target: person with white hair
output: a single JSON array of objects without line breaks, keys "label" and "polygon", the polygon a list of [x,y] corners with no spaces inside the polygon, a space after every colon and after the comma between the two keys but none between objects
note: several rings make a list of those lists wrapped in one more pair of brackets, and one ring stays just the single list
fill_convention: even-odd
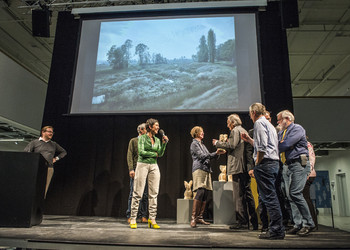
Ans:
[{"label": "person with white hair", "polygon": [[294,227],[287,231],[287,234],[296,234],[299,236],[306,236],[315,226],[306,201],[303,195],[303,191],[308,175],[310,171],[309,154],[305,130],[301,125],[294,123],[294,116],[289,110],[283,110],[277,114],[277,121],[282,130],[278,133],[279,147],[278,145],[282,163],[288,166],[287,175],[285,179],[287,196],[290,202],[294,224]]},{"label": "person with white hair", "polygon": [[227,117],[227,126],[230,130],[230,134],[227,141],[223,142],[215,139],[212,140],[214,146],[219,149],[219,148],[223,149],[227,151],[227,175],[232,175],[233,187],[233,198],[235,201],[235,207],[237,223],[234,225],[230,226],[230,229],[239,229],[248,224],[248,221],[246,209],[247,206],[245,198],[250,198],[250,203],[248,205],[251,218],[251,222],[253,226],[253,230],[258,230],[258,221],[254,206],[250,206],[252,200],[252,196],[250,186],[246,184],[250,182],[250,178],[247,172],[246,167],[246,163],[244,157],[245,142],[241,138],[241,133],[247,133],[247,131],[241,126],[242,124],[240,117],[236,114],[232,114]]}]

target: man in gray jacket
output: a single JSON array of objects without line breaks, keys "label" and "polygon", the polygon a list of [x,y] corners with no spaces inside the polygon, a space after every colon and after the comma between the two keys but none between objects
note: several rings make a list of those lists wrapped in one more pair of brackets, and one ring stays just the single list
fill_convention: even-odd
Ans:
[{"label": "man in gray jacket", "polygon": [[244,185],[244,171],[245,167],[244,154],[244,142],[241,138],[241,133],[247,133],[247,131],[241,126],[242,124],[240,117],[236,114],[231,114],[227,119],[227,126],[231,131],[227,141],[226,142],[222,142],[215,139],[212,140],[213,144],[217,148],[221,148],[227,150],[227,175],[232,175],[233,185],[233,197],[235,201],[235,207],[237,222],[238,223],[230,227],[230,229],[238,229],[247,224],[248,222],[245,214],[243,203],[243,192],[242,188]]}]

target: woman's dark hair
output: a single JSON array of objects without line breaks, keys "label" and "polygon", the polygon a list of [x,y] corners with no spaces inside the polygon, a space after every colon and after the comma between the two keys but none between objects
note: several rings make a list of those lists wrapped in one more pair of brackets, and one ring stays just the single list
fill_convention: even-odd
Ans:
[{"label": "woman's dark hair", "polygon": [[147,120],[146,123],[146,129],[148,133],[150,131],[150,127],[154,127],[152,126],[156,123],[159,123],[158,120],[151,118]]}]

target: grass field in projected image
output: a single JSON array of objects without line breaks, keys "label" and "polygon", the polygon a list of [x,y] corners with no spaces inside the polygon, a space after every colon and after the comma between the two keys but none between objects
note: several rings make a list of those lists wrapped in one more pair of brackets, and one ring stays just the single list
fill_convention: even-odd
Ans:
[{"label": "grass field in projected image", "polygon": [[141,66],[129,66],[129,68],[124,70],[113,70],[107,65],[98,65],[95,80],[93,93],[92,108],[95,111],[109,112],[147,110],[180,110],[203,109],[231,109],[237,106],[238,102],[237,81],[236,67],[224,63],[216,62],[215,64],[210,63],[186,62],[184,63],[158,64],[152,64]]}]

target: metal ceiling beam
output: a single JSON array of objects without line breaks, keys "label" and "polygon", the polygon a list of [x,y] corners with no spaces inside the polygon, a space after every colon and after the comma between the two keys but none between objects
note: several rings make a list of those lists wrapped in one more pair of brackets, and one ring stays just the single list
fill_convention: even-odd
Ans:
[{"label": "metal ceiling beam", "polygon": [[151,10],[174,9],[179,10],[177,9],[202,8],[207,8],[230,7],[246,7],[253,6],[251,7],[267,6],[267,0],[238,0],[234,1],[218,1],[196,2],[185,2],[179,3],[175,2],[159,4],[130,5],[122,6],[96,7],[98,8],[78,8],[72,10],[72,14],[77,14],[100,13],[121,12],[130,11]]},{"label": "metal ceiling beam", "polygon": [[309,96],[322,86],[332,74],[343,64],[350,58],[350,55],[348,55],[344,58],[336,65],[326,72],[322,80],[318,85],[311,89],[307,96]]}]

